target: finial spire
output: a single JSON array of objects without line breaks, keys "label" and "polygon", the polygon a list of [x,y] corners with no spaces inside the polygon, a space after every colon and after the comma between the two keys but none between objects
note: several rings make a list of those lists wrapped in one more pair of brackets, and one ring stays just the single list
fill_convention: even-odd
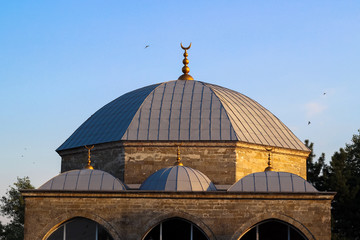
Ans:
[{"label": "finial spire", "polygon": [[91,159],[90,161],[91,156],[90,152],[94,147],[94,145],[90,147],[87,147],[85,144],[85,147],[88,151],[88,162],[86,167],[84,168],[86,169],[90,169],[90,170],[94,169],[91,165]]},{"label": "finial spire", "polygon": [[184,57],[183,61],[184,67],[183,66],[182,71],[184,74],[179,77],[178,80],[194,80],[192,76],[188,74],[190,70],[190,69],[187,65],[189,64],[189,60],[187,58],[188,55],[187,50],[189,50],[191,46],[191,42],[190,45],[187,47],[183,47],[182,42],[181,44],[181,48],[185,51],[183,55]]},{"label": "finial spire", "polygon": [[183,163],[181,161],[180,152],[180,148],[181,147],[177,146],[177,160],[174,165],[177,166],[183,166]]},{"label": "finial spire", "polygon": [[268,167],[265,168],[265,171],[273,171],[273,169],[271,165],[271,154],[272,148],[268,148],[265,150],[269,152],[268,155]]}]

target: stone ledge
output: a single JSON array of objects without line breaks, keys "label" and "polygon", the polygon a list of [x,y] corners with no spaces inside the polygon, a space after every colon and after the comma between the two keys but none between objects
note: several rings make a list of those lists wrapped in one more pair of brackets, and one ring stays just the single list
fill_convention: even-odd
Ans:
[{"label": "stone ledge", "polygon": [[276,199],[287,200],[332,200],[336,193],[334,192],[299,193],[288,192],[290,193],[257,192],[259,193],[247,192],[236,193],[230,192],[174,192],[166,191],[168,192],[158,191],[134,191],[130,190],[121,192],[106,191],[45,191],[36,189],[34,190],[21,190],[21,194],[26,198],[37,197],[50,197],[93,198],[140,198],[183,199],[222,199],[220,200],[229,199],[229,200],[236,199],[253,199],[272,200]]},{"label": "stone ledge", "polygon": [[[270,146],[260,145],[242,142],[240,141],[207,141],[202,141],[122,141],[112,142],[106,143],[96,144],[96,149],[94,151],[98,150],[102,150],[121,147],[176,147],[179,145],[182,147],[226,147],[247,148],[249,149],[266,151],[265,148]],[[291,155],[308,156],[311,150],[305,151],[293,149],[283,148],[277,147],[273,147],[273,152],[276,153],[290,154]],[[87,152],[84,147],[78,147],[76,148],[68,149],[57,151],[58,155],[64,156],[70,154]]]}]

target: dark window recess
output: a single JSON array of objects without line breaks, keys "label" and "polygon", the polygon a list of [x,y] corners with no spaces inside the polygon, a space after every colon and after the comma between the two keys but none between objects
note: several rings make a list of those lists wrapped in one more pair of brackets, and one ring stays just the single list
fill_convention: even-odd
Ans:
[{"label": "dark window recess", "polygon": [[99,224],[91,220],[83,218],[76,218],[64,223],[51,234],[46,240],[63,240],[66,235],[65,240],[80,240],[78,239],[87,240],[113,240],[109,233]]},{"label": "dark window recess", "polygon": [[243,240],[307,240],[307,239],[300,231],[296,229],[292,226],[283,222],[275,220],[269,220],[271,221],[266,221],[258,224],[248,231],[244,236],[239,239]]},{"label": "dark window recess", "polygon": [[64,232],[64,227],[63,225],[60,227],[51,234],[47,239],[48,240],[59,240],[59,239],[63,240]]},{"label": "dark window recess", "polygon": [[159,224],[148,233],[144,240],[160,240],[160,224]]},{"label": "dark window recess", "polygon": [[160,238],[163,240],[208,240],[205,234],[195,225],[185,220],[175,218],[163,222],[156,226],[146,235],[145,240],[159,240]]},{"label": "dark window recess", "polygon": [[244,235],[241,239],[242,240],[252,240],[256,239],[256,227],[253,228]]}]

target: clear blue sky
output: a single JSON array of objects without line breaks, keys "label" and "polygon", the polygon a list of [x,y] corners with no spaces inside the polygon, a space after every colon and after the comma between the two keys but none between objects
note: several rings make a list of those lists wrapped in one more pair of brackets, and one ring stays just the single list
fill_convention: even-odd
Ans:
[{"label": "clear blue sky", "polygon": [[348,142],[360,127],[360,80],[360,1],[312,1],[251,1],[138,1],[3,1],[0,6],[0,172],[0,196],[18,177],[29,176],[36,188],[60,172],[60,158],[55,151],[88,117],[105,104],[126,92],[155,83],[177,79],[181,72],[183,53],[179,45],[193,43],[189,51],[190,73],[195,79],[231,88],[254,99],[267,108],[286,124],[301,140],[309,139],[314,142],[317,155],[325,151],[328,162],[333,153]]}]

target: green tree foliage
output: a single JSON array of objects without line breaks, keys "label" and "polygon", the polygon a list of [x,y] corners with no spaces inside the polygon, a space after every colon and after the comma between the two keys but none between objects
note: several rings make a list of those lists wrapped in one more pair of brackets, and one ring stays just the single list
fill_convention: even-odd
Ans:
[{"label": "green tree foliage", "polygon": [[0,199],[0,211],[1,215],[10,219],[9,223],[5,225],[0,224],[0,239],[13,240],[18,240],[23,239],[24,235],[24,219],[25,205],[24,200],[20,192],[21,189],[34,189],[34,187],[32,186],[28,177],[22,178],[17,178],[17,182],[13,184],[7,192],[5,196]]},{"label": "green tree foliage", "polygon": [[341,148],[333,154],[329,166],[325,162],[325,155],[323,154],[319,157],[317,161],[314,161],[315,156],[313,153],[313,148],[314,144],[306,140],[305,144],[312,152],[309,156],[307,160],[307,178],[319,191],[332,191],[337,192],[332,203],[332,240],[360,240],[360,129],[357,134],[354,135],[350,144],[346,144],[345,148]]},{"label": "green tree foliage", "polygon": [[305,144],[311,151],[310,155],[308,156],[306,164],[307,164],[307,181],[308,181],[314,185],[316,189],[320,190],[318,191],[323,191],[327,190],[327,179],[329,171],[329,167],[325,162],[325,155],[323,152],[316,162],[314,159],[316,156],[313,152],[313,150],[314,144],[309,142],[309,140],[305,140]]},{"label": "green tree foliage", "polygon": [[333,154],[330,164],[330,170],[328,182],[329,182],[329,188],[328,190],[337,192],[337,193],[332,204],[333,224],[333,238],[336,239],[356,240],[360,239],[360,159],[360,129],[359,134],[353,136],[351,144],[346,144],[346,148],[340,148],[339,151]]}]

